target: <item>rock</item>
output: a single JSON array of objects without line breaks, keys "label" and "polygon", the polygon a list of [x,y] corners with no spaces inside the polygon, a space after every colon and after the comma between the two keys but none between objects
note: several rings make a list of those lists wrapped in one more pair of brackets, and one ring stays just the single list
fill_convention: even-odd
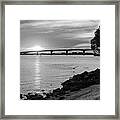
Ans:
[{"label": "rock", "polygon": [[[76,91],[80,91],[80,90],[88,87],[93,85],[100,84],[100,69],[96,69],[96,70],[89,72],[86,71],[80,74],[75,75],[68,80],[64,82],[60,85],[64,86],[60,89],[61,88],[54,89],[51,93],[51,90],[49,93],[45,93],[44,89],[43,91],[45,96],[40,95],[42,94],[34,93],[29,93],[26,95],[20,94],[20,98],[22,99],[31,100],[64,100],[65,98],[66,93],[68,95],[70,95],[70,93]],[[100,99],[98,96],[96,99]]]},{"label": "rock", "polygon": [[91,85],[98,84],[100,84],[100,69],[96,69],[95,71],[88,72],[86,71],[80,74],[74,75],[73,77],[66,81],[61,84],[63,87],[62,89],[65,91],[70,90],[71,91],[75,91],[83,88],[88,87]]}]

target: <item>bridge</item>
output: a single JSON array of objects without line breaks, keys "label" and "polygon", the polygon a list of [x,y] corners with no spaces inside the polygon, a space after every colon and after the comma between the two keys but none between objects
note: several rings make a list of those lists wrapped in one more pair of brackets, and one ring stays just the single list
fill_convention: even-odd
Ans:
[{"label": "bridge", "polygon": [[31,51],[22,51],[21,50],[20,55],[89,55],[100,56],[100,49],[93,50],[91,49],[53,49],[51,50],[45,50]]}]

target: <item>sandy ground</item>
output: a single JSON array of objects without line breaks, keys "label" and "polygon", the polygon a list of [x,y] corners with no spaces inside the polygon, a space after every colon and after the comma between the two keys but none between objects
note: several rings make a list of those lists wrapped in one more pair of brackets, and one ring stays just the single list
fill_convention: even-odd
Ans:
[{"label": "sandy ground", "polygon": [[63,97],[67,100],[99,100],[100,98],[100,85],[92,85],[92,86],[82,89],[78,91],[70,92],[66,93]]}]

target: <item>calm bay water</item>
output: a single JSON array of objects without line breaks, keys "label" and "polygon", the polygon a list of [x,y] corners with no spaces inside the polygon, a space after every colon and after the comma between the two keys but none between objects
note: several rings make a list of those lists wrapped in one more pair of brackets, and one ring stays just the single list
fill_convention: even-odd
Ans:
[{"label": "calm bay water", "polygon": [[98,56],[76,56],[78,55],[73,56],[69,55],[71,56],[45,56],[31,55],[27,56],[23,55],[24,56],[20,56],[20,92],[23,93],[34,92],[39,92],[44,90],[47,91],[52,90],[56,88],[61,87],[61,83],[67,80],[74,75],[82,72],[87,71],[95,70],[96,68],[100,68],[100,57]]}]

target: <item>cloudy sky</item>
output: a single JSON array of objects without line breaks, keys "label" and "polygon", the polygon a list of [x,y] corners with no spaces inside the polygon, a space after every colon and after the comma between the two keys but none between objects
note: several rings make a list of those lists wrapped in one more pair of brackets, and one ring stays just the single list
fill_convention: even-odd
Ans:
[{"label": "cloudy sky", "polygon": [[99,26],[99,21],[97,20],[80,21],[66,20],[21,20],[20,23],[20,45],[21,51],[26,50],[33,50],[31,49],[35,46],[39,46],[42,48],[47,49],[66,48],[90,48],[90,40],[94,37],[94,33],[95,31]]}]

